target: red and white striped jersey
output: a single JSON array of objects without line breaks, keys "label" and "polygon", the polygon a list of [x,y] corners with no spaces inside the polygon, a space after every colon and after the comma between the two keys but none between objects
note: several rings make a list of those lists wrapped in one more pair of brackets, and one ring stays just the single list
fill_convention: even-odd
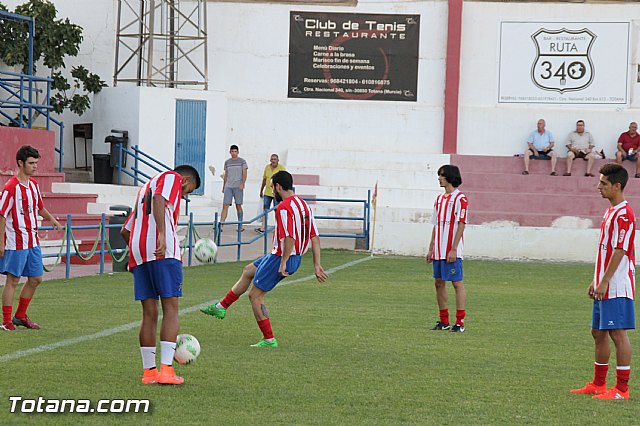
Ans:
[{"label": "red and white striped jersey", "polygon": [[[129,244],[130,250],[129,267],[132,268],[143,263],[165,258],[172,258],[181,260],[181,252],[176,231],[178,221],[180,202],[182,190],[182,176],[174,171],[168,171],[156,175],[139,190],[133,211],[123,226],[130,231],[130,239]],[[166,250],[164,257],[156,257],[154,253],[157,247],[157,225],[152,213],[152,199],[154,194],[160,194],[165,199],[164,220],[165,224]]]},{"label": "red and white striped jersey", "polygon": [[[432,217],[432,223],[435,228],[434,246],[432,255],[434,260],[445,260],[447,257],[447,253],[451,250],[456,233],[458,229],[459,222],[467,224],[468,204],[467,197],[456,188],[452,193],[438,195],[434,204],[434,209]],[[463,258],[463,249],[464,235],[460,241],[457,248],[457,258]]]},{"label": "red and white striped jersey", "polygon": [[37,182],[33,179],[29,179],[26,185],[21,183],[16,176],[12,176],[5,184],[0,200],[0,213],[6,220],[5,241],[5,249],[10,250],[22,250],[32,248],[40,245],[39,239],[37,233],[38,227],[37,216],[39,211],[44,208],[42,197]]},{"label": "red and white striped jersey", "polygon": [[634,251],[635,227],[635,218],[634,213],[626,200],[610,208],[605,212],[601,226],[599,245],[595,267],[593,284],[595,289],[602,278],[613,254],[615,249],[624,249],[624,255],[618,267],[611,278],[605,298],[609,299],[623,297],[634,299],[635,287],[635,255]]},{"label": "red and white striped jersey", "polygon": [[280,202],[276,209],[276,226],[274,236],[274,246],[271,254],[283,256],[284,243],[285,237],[290,237],[295,240],[294,247],[291,255],[303,255],[308,250],[311,238],[318,236],[319,234],[311,209],[306,202],[297,196],[293,195]]}]

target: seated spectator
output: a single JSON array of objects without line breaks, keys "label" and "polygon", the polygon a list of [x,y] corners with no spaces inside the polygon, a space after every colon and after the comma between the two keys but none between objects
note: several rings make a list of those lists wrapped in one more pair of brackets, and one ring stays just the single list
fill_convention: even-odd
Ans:
[{"label": "seated spectator", "polygon": [[524,175],[529,175],[529,163],[530,159],[543,160],[551,160],[551,176],[558,176],[555,170],[556,166],[557,156],[553,149],[555,143],[552,133],[549,131],[545,130],[545,120],[541,119],[537,121],[537,130],[532,131],[527,140],[528,147],[524,154],[524,166],[525,170],[521,173]]},{"label": "seated spectator", "polygon": [[585,176],[590,177],[594,176],[591,172],[594,163],[595,157],[593,150],[595,146],[594,140],[590,132],[585,131],[585,124],[583,120],[578,120],[576,124],[576,130],[568,135],[566,146],[568,150],[566,161],[567,161],[567,167],[564,176],[571,176],[572,163],[575,158],[581,158],[587,161],[587,166]]},{"label": "seated spectator", "polygon": [[637,153],[640,146],[640,134],[637,133],[638,126],[636,122],[631,122],[628,131],[621,134],[618,140],[616,156],[616,163],[621,164],[625,160],[636,161],[636,169],[635,178],[640,178],[640,162],[637,161]]}]

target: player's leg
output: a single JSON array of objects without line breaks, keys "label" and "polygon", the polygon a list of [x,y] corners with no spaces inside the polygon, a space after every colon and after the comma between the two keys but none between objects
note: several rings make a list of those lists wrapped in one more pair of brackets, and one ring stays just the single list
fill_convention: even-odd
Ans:
[{"label": "player's leg", "polygon": [[14,326],[22,326],[31,329],[40,329],[40,326],[29,318],[27,314],[27,309],[29,306],[35,293],[36,289],[43,281],[43,276],[27,277],[26,283],[25,283],[19,296],[19,304],[13,319]]},{"label": "player's leg", "polygon": [[44,269],[43,268],[41,247],[37,246],[26,250],[27,259],[23,271],[21,275],[28,277],[19,297],[19,305],[13,320],[14,325],[19,326],[23,326],[30,329],[40,329],[40,326],[29,319],[26,312],[29,305],[37,288],[43,280]]},{"label": "player's leg", "polygon": [[205,308],[201,309],[201,312],[215,317],[219,319],[224,319],[226,315],[226,310],[243,294],[247,291],[255,275],[257,267],[263,258],[260,258],[250,264],[246,265],[243,269],[241,276],[238,280],[227,293],[223,299],[216,303],[210,305]]},{"label": "player's leg", "polygon": [[156,365],[156,354],[157,350],[156,343],[156,339],[158,312],[158,301],[154,298],[141,300],[142,312],[142,319],[139,332],[139,341],[143,367],[143,371],[142,384],[153,384],[157,383],[157,379],[158,371]]},{"label": "player's leg", "polygon": [[179,331],[179,299],[182,295],[182,284],[183,278],[182,263],[176,259],[162,259],[154,262],[151,271],[153,277],[154,285],[159,294],[163,312],[163,316],[160,333],[161,357],[161,365],[160,372],[158,376],[158,383],[163,384],[179,385],[183,383],[184,379],[176,375],[172,365],[175,353],[177,336]]},{"label": "player's leg", "polygon": [[455,290],[456,298],[456,321],[454,325],[451,330],[453,332],[464,332],[464,321],[466,314],[466,290],[463,281],[453,281],[452,283]]},{"label": "player's leg", "polygon": [[[250,290],[248,296],[250,300],[253,313],[259,327],[263,334],[263,338],[256,344],[251,346],[258,347],[277,347],[278,343],[273,334],[270,321],[269,313],[264,302],[264,296],[271,290],[284,278],[279,272],[279,268],[282,257],[271,254],[267,254],[263,259],[257,269],[253,281],[254,285]],[[292,256],[287,263],[287,270],[292,274],[296,271],[300,263],[300,256]]]},{"label": "player's leg", "polygon": [[608,370],[608,365],[610,354],[610,347],[608,333],[604,328],[607,323],[607,319],[606,314],[603,314],[602,307],[603,301],[594,301],[592,311],[592,328],[591,333],[594,340],[594,377],[592,381],[587,383],[581,388],[571,390],[570,393],[581,394],[589,394],[591,395],[602,394],[606,392],[606,378]]},{"label": "player's leg", "polygon": [[434,260],[433,263],[434,272],[436,295],[439,312],[439,320],[431,330],[450,330],[451,326],[449,321],[447,289],[446,288],[446,282],[440,276],[440,267],[443,260]]},{"label": "player's leg", "polygon": [[3,321],[0,329],[10,331],[15,330],[15,326],[12,321],[13,300],[16,287],[19,283],[20,277],[7,273],[6,278],[5,284],[3,288],[2,295],[2,305]]},{"label": "player's leg", "polygon": [[617,363],[616,374],[616,384],[615,388],[624,396],[628,399],[628,383],[630,375],[630,365],[632,354],[632,348],[626,330],[622,329],[616,329],[614,330],[609,330],[609,335],[614,343],[616,350],[616,359]]}]

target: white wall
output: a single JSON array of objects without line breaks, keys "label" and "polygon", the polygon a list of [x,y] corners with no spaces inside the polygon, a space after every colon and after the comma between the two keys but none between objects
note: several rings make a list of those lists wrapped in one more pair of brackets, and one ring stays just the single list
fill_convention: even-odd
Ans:
[{"label": "white wall", "polygon": [[[560,155],[565,156],[564,144],[569,132],[575,130],[575,122],[579,119],[585,119],[587,129],[594,136],[597,146],[602,146],[611,155],[615,152],[616,142],[620,133],[628,129],[629,121],[639,121],[640,95],[640,85],[637,81],[638,47],[640,10],[637,3],[615,4],[562,4],[508,3],[465,2],[463,7],[463,27],[462,38],[458,152],[462,154],[474,154],[511,155],[524,152],[527,135],[534,129],[539,118],[545,118],[549,129],[554,134]],[[629,69],[630,107],[616,105],[582,105],[498,104],[498,86],[500,27],[501,21],[562,22],[631,22]]]}]

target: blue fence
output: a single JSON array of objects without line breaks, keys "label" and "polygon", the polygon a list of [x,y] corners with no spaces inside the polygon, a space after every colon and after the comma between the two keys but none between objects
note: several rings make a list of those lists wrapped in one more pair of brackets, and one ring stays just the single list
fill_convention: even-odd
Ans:
[{"label": "blue fence", "polygon": [[[111,255],[116,262],[122,262],[128,255],[128,248],[113,248],[107,236],[107,230],[111,228],[121,229],[122,224],[107,224],[106,215],[102,214],[100,222],[94,225],[73,225],[73,216],[69,214],[67,216],[60,248],[58,254],[44,254],[42,258],[56,258],[53,268],[65,258],[65,277],[70,279],[71,257],[78,257],[83,260],[88,260],[95,255],[99,255],[99,273],[104,274],[105,255]],[[219,222],[218,213],[216,213],[212,222],[194,222],[193,213],[189,214],[189,222],[180,222],[178,226],[187,227],[187,233],[182,243],[183,257],[186,253],[187,265],[191,267],[193,260],[193,248],[195,243],[200,237],[195,227],[202,226],[210,227],[214,234],[214,239],[219,247],[237,246],[237,260],[240,260],[242,247],[255,242],[259,239],[263,239],[263,250],[265,254],[269,251],[272,237],[268,235],[273,232],[274,227],[268,225],[268,214],[273,208],[247,221],[233,221]],[[320,233],[320,237],[329,237],[365,239],[365,249],[369,250],[371,191],[368,191],[367,199],[346,199],[308,198],[304,200],[314,202],[345,203],[363,204],[363,216],[314,216],[318,220],[346,220],[362,222],[362,233]],[[87,251],[81,251],[73,234],[73,230],[86,230],[93,229],[97,231],[92,250]],[[262,218],[265,218],[265,233],[243,240],[242,226],[257,222],[262,223]],[[236,225],[237,240],[228,242],[220,242],[220,229],[222,225]],[[39,229],[43,231],[53,230],[52,226],[44,226]]]}]

